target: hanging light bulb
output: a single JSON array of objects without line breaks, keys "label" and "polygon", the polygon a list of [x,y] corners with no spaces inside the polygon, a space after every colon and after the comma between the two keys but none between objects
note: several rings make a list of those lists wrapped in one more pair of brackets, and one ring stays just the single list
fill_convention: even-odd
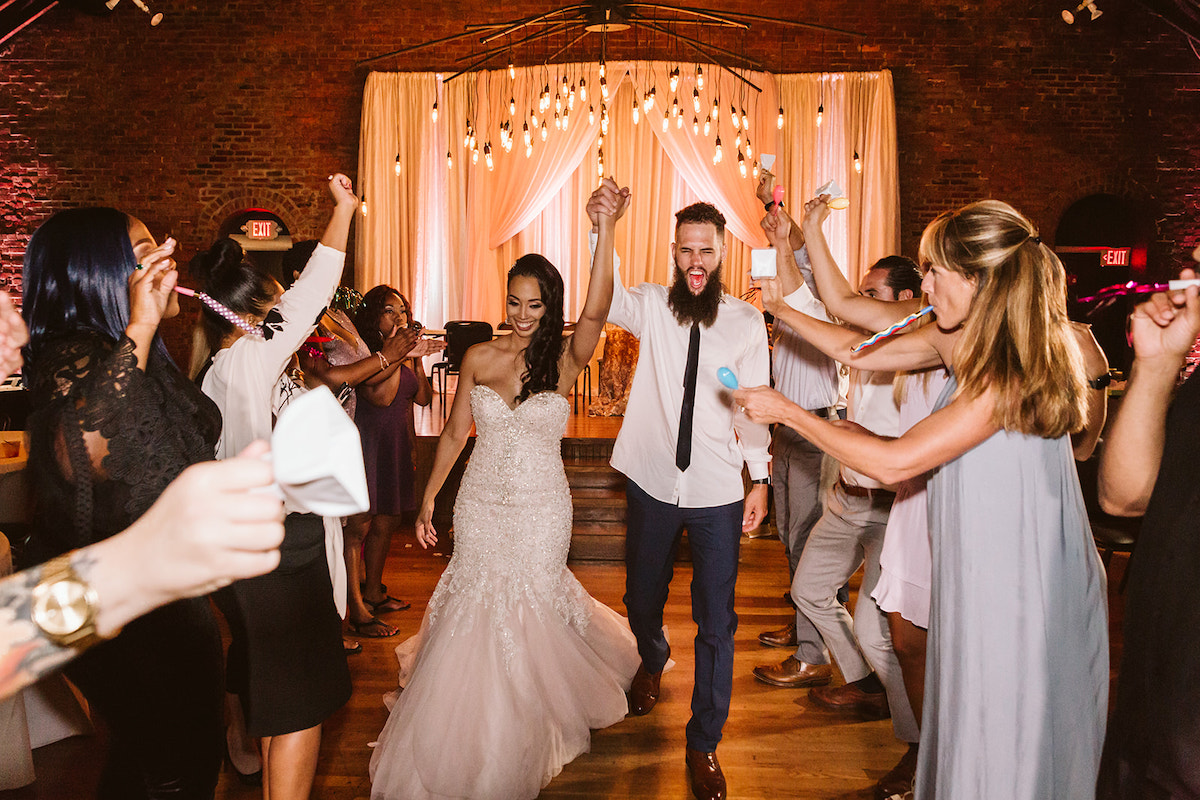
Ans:
[{"label": "hanging light bulb", "polygon": [[515,97],[510,96],[509,107],[510,115],[515,115],[516,108],[515,105]]},{"label": "hanging light bulb", "polygon": [[535,129],[539,126],[539,122],[537,117],[535,113],[531,109],[530,117],[530,121],[532,125]]},{"label": "hanging light bulb", "polygon": [[672,117],[677,117],[680,113],[680,109],[677,97],[673,99],[672,105],[670,109],[670,113]]},{"label": "hanging light bulb", "polygon": [[743,107],[741,110],[741,120],[743,129],[748,131],[750,126],[748,115]]},{"label": "hanging light bulb", "polygon": [[607,85],[606,80],[601,73],[600,81],[600,85],[602,100],[607,100],[609,96],[608,86]]},{"label": "hanging light bulb", "polygon": [[438,103],[435,101],[432,106],[431,117],[432,122],[436,123],[438,118]]},{"label": "hanging light bulb", "polygon": [[563,105],[561,97],[556,97],[555,102],[555,109],[556,113],[561,113],[563,109]]},{"label": "hanging light bulb", "polygon": [[603,157],[604,159],[602,148],[598,150],[597,173],[598,177],[603,178],[604,172]]},{"label": "hanging light bulb", "polygon": [[599,65],[599,77],[604,78],[606,73],[606,69],[605,62],[601,61]]},{"label": "hanging light bulb", "polygon": [[569,111],[564,113],[562,121],[562,129],[564,132],[568,130],[569,124],[570,115]]},{"label": "hanging light bulb", "polygon": [[711,115],[708,115],[704,123],[703,131],[705,136],[709,135],[711,128]]},{"label": "hanging light bulb", "polygon": [[524,144],[528,147],[531,143],[531,135],[528,123],[523,124],[523,138]]},{"label": "hanging light bulb", "polygon": [[784,122],[784,111],[782,107],[780,107],[778,112],[777,123],[777,128],[782,129]]},{"label": "hanging light bulb", "polygon": [[716,163],[720,163],[723,158],[723,153],[721,141],[719,136],[717,136],[715,142],[715,153]]},{"label": "hanging light bulb", "polygon": [[548,125],[543,125],[540,129],[540,135],[543,142],[547,141],[548,133]]},{"label": "hanging light bulb", "polygon": [[533,150],[533,149],[532,145],[527,145],[526,148],[526,152],[525,152],[527,159],[531,157]]},{"label": "hanging light bulb", "polygon": [[402,168],[401,165],[401,159],[399,154],[397,154],[394,164],[394,172],[396,176],[400,176]]},{"label": "hanging light bulb", "polygon": [[360,206],[360,210],[363,216],[367,216],[368,212],[368,206],[367,201],[364,194],[361,199]]},{"label": "hanging light bulb", "polygon": [[479,151],[476,149],[472,149],[472,165],[477,165],[479,157]]},{"label": "hanging light bulb", "polygon": [[467,122],[466,131],[464,135],[463,144],[464,148],[470,148],[470,139],[472,131],[470,120],[468,118]]},{"label": "hanging light bulb", "polygon": [[634,125],[637,125],[639,121],[640,117],[640,109],[639,105],[635,99],[633,103],[632,117]]},{"label": "hanging light bulb", "polygon": [[489,170],[489,171],[494,169],[494,165],[490,143],[484,144],[484,154],[485,162]]},{"label": "hanging light bulb", "polygon": [[595,123],[595,114],[593,106],[589,105],[588,114],[588,120],[589,126]]},{"label": "hanging light bulb", "polygon": [[560,115],[556,111],[554,119],[554,122],[556,130],[562,130],[562,123]]},{"label": "hanging light bulb", "polygon": [[579,93],[581,101],[587,101],[587,95],[586,78],[581,77],[578,84],[579,88]]},{"label": "hanging light bulb", "polygon": [[719,114],[720,112],[718,100],[714,100],[712,109],[711,116],[714,122],[719,122]]},{"label": "hanging light bulb", "polygon": [[753,157],[753,152],[751,142],[748,135],[745,142],[745,149],[747,157]]},{"label": "hanging light bulb", "polygon": [[447,169],[453,169],[453,158],[452,154],[449,150],[446,155],[447,163]]},{"label": "hanging light bulb", "polygon": [[816,125],[818,128],[821,126],[823,119],[823,114],[824,110],[822,101],[819,105],[816,118]]},{"label": "hanging light bulb", "polygon": [[669,129],[670,116],[669,112],[664,112],[662,123],[663,133],[667,132]]},{"label": "hanging light bulb", "polygon": [[641,107],[643,112],[648,114],[653,104],[649,96],[648,92],[643,95]]},{"label": "hanging light bulb", "polygon": [[679,76],[680,74],[677,65],[670,73],[669,83],[670,89],[673,93],[677,89],[679,82]]},{"label": "hanging light bulb", "polygon": [[679,114],[675,116],[676,122],[676,129],[682,129],[684,121],[682,114]]},{"label": "hanging light bulb", "polygon": [[568,110],[573,110],[575,105],[576,97],[576,91],[574,87],[572,87],[568,96],[568,100],[567,105]]},{"label": "hanging light bulb", "polygon": [[755,181],[757,181],[759,177],[760,172],[759,170],[759,166],[757,161],[755,161],[752,170],[752,176]]},{"label": "hanging light bulb", "polygon": [[738,159],[737,157],[739,172],[744,179],[747,175],[748,171],[743,153],[738,149]]},{"label": "hanging light bulb", "polygon": [[740,131],[739,131],[735,138],[735,149],[740,150],[742,143],[742,135]]},{"label": "hanging light bulb", "polygon": [[734,106],[731,103],[730,110],[730,115],[733,126],[735,130],[740,130],[740,119]]},{"label": "hanging light bulb", "polygon": [[650,91],[649,90],[648,97],[649,107],[652,108],[656,99],[656,89],[653,85]]},{"label": "hanging light bulb", "polygon": [[515,79],[515,68],[513,62],[510,60],[508,64],[508,72],[510,79]]},{"label": "hanging light bulb", "polygon": [[569,83],[568,78],[565,74],[562,79],[560,93],[565,96],[568,92],[569,88]]},{"label": "hanging light bulb", "polygon": [[699,92],[697,88],[693,88],[693,105],[694,111],[697,115],[700,110],[701,104]]},{"label": "hanging light bulb", "polygon": [[469,138],[469,147],[472,149],[476,149],[477,141],[475,134],[472,132]]},{"label": "hanging light bulb", "polygon": [[603,135],[607,135],[609,126],[609,118],[606,111],[602,106],[601,121],[600,125],[601,127],[601,131]]},{"label": "hanging light bulb", "polygon": [[861,174],[862,170],[862,165],[860,157],[858,152],[855,148],[853,156],[853,162],[856,173]]},{"label": "hanging light bulb", "polygon": [[700,129],[700,125],[698,117],[694,116],[693,121],[693,125],[692,127],[694,135],[699,135]]},{"label": "hanging light bulb", "polygon": [[696,78],[697,86],[700,90],[704,88],[704,72],[702,66],[697,65]]}]

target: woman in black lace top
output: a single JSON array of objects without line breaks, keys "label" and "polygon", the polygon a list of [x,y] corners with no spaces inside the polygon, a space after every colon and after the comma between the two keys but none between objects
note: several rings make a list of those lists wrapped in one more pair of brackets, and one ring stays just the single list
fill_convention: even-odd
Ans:
[{"label": "woman in black lace top", "polygon": [[[173,239],[159,246],[142,223],[115,209],[91,208],[59,212],[32,236],[25,256],[23,313],[30,332],[25,374],[32,401],[29,467],[37,509],[29,551],[34,563],[114,535],[134,522],[187,465],[212,458],[222,424],[216,406],[176,368],[156,332],[161,319],[178,313]],[[128,625],[120,636],[90,649],[66,670],[111,729],[111,749],[98,792],[99,798],[212,798],[221,764],[222,643],[207,599],[199,598],[174,602]]]}]

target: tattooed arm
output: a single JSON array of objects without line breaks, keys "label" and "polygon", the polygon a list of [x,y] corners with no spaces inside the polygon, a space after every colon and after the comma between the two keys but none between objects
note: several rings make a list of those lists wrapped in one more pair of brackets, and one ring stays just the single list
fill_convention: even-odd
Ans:
[{"label": "tattooed arm", "polygon": [[[283,537],[283,509],[280,499],[267,490],[274,478],[270,465],[262,459],[267,445],[260,442],[247,448],[238,458],[194,465],[183,472],[144,515],[122,533],[74,552],[70,562],[77,575],[97,594],[96,633],[102,637],[115,636],[126,623],[172,600],[207,594],[235,580],[267,573],[279,563],[278,547]],[[7,696],[67,663],[80,649],[56,645],[32,620],[32,592],[41,577],[42,566],[30,568],[0,581],[0,699]]]}]

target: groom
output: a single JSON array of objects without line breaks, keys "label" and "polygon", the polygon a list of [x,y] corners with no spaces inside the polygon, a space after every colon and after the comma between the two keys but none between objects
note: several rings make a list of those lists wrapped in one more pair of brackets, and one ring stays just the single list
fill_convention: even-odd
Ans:
[{"label": "groom", "polygon": [[[723,215],[709,203],[695,203],[676,214],[672,286],[647,283],[626,291],[617,273],[609,319],[640,339],[640,352],[623,425],[614,447],[612,465],[627,476],[626,607],[642,660],[630,690],[630,714],[647,714],[657,701],[661,674],[671,652],[661,626],[680,532],[686,527],[693,559],[692,608],[698,631],[695,641],[695,675],[685,757],[693,793],[702,800],[726,798],[725,780],[715,753],[730,707],[735,629],[734,594],[741,534],[760,525],[768,509],[768,427],[750,422],[733,404],[731,394],[717,379],[718,368],[729,367],[744,385],[765,385],[770,381],[767,336],[762,314],[751,305],[723,292],[720,272],[726,252]],[[615,214],[620,205],[611,187],[600,186],[586,205],[593,228],[593,248],[601,210]],[[747,465],[753,486],[743,499],[742,463]]]}]

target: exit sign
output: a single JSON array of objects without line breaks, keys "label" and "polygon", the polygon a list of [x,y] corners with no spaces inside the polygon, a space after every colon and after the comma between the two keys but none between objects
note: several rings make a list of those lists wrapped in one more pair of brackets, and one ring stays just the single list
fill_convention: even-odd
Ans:
[{"label": "exit sign", "polygon": [[1100,258],[1102,266],[1129,266],[1130,260],[1130,248],[1108,248],[1102,251]]},{"label": "exit sign", "polygon": [[274,239],[278,236],[278,232],[275,220],[263,219],[258,220],[250,220],[241,228],[248,238],[258,240],[267,240]]}]

